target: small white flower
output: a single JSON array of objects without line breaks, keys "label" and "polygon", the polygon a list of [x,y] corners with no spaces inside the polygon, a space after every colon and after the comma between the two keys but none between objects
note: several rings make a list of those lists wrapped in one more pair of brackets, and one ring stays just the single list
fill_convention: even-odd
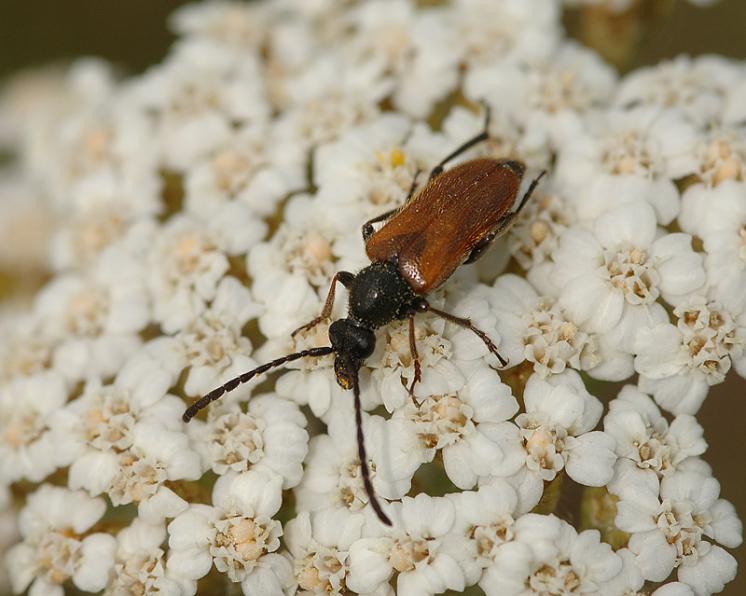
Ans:
[{"label": "small white flower", "polygon": [[499,313],[497,329],[503,341],[501,348],[511,367],[527,360],[533,363],[533,370],[543,377],[563,372],[567,367],[579,370],[591,370],[602,361],[597,335],[588,332],[573,322],[553,298],[539,296],[529,283],[515,275],[509,274],[498,277],[488,297],[495,311]]},{"label": "small white flower", "polygon": [[604,594],[610,596],[642,596],[641,589],[644,585],[645,581],[640,570],[637,565],[635,555],[628,548],[621,548],[615,552],[622,561],[622,569],[614,578],[604,584]]},{"label": "small white flower", "polygon": [[9,492],[6,487],[0,486],[0,589],[9,594],[11,590],[9,571],[5,562],[5,556],[10,547],[15,544],[20,540],[17,517],[17,512],[7,507],[7,502],[9,499]]},{"label": "small white flower", "polygon": [[76,129],[80,120],[86,121],[112,115],[109,104],[115,97],[117,89],[112,67],[100,59],[82,58],[73,61],[69,69],[63,72],[57,69],[45,69],[27,72],[8,81],[8,93],[4,93],[0,108],[0,121],[2,125],[3,143],[15,143],[34,179],[51,182],[58,173],[58,167],[65,173],[67,160],[77,158],[58,152],[61,144],[60,133],[63,128],[73,122],[72,129]]},{"label": "small white flower", "polygon": [[695,596],[695,592],[686,584],[674,581],[664,584],[652,592],[644,589],[645,581],[637,564],[635,554],[625,547],[616,551],[617,555],[623,560],[623,570],[615,577],[604,584],[603,591],[604,596]]},{"label": "small white flower", "polygon": [[697,596],[689,585],[679,582],[670,582],[662,586],[654,591],[650,596]]},{"label": "small white flower", "polygon": [[3,336],[3,340],[0,344],[0,379],[4,382],[10,381],[18,377],[42,376],[55,377],[61,381],[65,378],[60,371],[55,369],[53,356],[55,347],[59,344],[59,337],[54,336],[43,322],[39,315],[32,313],[18,313],[13,316],[5,316],[0,319],[0,330]]},{"label": "small white flower", "polygon": [[456,0],[451,7],[450,23],[456,28],[463,62],[469,71],[476,66],[505,62],[526,62],[531,63],[547,57],[555,49],[558,42],[558,25],[560,17],[559,5],[538,0],[509,0],[501,2],[493,2],[489,0]]},{"label": "small white flower", "polygon": [[74,275],[59,276],[38,294],[35,307],[38,314],[52,333],[61,338],[60,344],[54,348],[55,365],[73,382],[88,378],[113,375],[137,349],[141,342],[138,333],[151,321],[143,269],[133,260],[121,253],[109,253],[108,258],[101,259],[89,275]]},{"label": "small white flower", "polygon": [[600,533],[596,530],[589,530],[579,533],[569,524],[553,516],[527,514],[516,521],[514,539],[502,545],[496,550],[492,565],[488,567],[480,584],[487,596],[516,596],[527,593],[550,594],[579,593],[606,594],[605,584],[616,577],[622,568],[622,560],[608,545],[600,541]]},{"label": "small white flower", "polygon": [[483,365],[470,372],[463,387],[449,394],[436,394],[414,400],[396,410],[389,424],[392,428],[391,461],[397,476],[411,474],[423,463],[430,461],[441,451],[446,474],[455,485],[462,489],[472,488],[480,477],[512,475],[521,467],[522,459],[514,425],[505,422],[518,411],[518,405],[508,386],[501,383],[497,374],[487,366]]},{"label": "small white flower", "polygon": [[252,350],[251,342],[241,332],[244,325],[261,311],[261,307],[252,301],[250,292],[235,277],[224,277],[218,284],[214,298],[208,308],[197,318],[187,325],[176,336],[183,349],[185,366],[190,367],[184,386],[184,391],[192,396],[205,394],[223,382],[255,367],[256,363],[249,356]]},{"label": "small white flower", "polygon": [[[740,127],[732,126],[710,128],[705,136],[700,139],[695,148],[695,154],[698,159],[698,166],[694,173],[697,177],[698,183],[688,188],[684,195],[685,198],[692,189],[702,186],[707,189],[713,189],[728,181],[742,182],[746,176],[746,140]],[[682,206],[686,205],[686,199]]]},{"label": "small white flower", "polygon": [[[285,220],[275,232],[270,240],[258,244],[252,248],[247,257],[247,269],[252,278],[252,292],[256,300],[267,308],[260,320],[260,325],[266,336],[275,337],[288,335],[290,331],[318,315],[322,309],[334,272],[345,267],[339,265],[335,242],[344,234],[349,234],[349,230],[341,231],[338,227],[337,217],[328,206],[320,206],[318,198],[312,200],[306,195],[291,198],[285,209]],[[344,302],[345,291],[339,285],[335,311],[341,313]],[[357,236],[356,250],[361,253],[360,260],[362,264],[362,244]],[[277,330],[278,319],[285,319],[281,328]],[[336,212],[341,216],[351,210],[347,209]],[[295,326],[284,331],[286,324]],[[359,222],[355,221],[353,225],[357,230]]]},{"label": "small white flower", "polygon": [[579,533],[571,526],[565,522],[561,522],[561,534],[556,543],[557,550],[552,557],[539,557],[542,565],[533,571],[528,580],[528,585],[536,592],[558,592],[567,591],[604,593],[604,583],[614,578],[623,567],[618,555],[614,553],[609,545],[600,541],[600,533],[596,530],[587,530]]},{"label": "small white flower", "polygon": [[697,594],[711,594],[719,591],[735,577],[736,560],[719,546],[704,539],[710,539],[732,548],[742,543],[742,525],[729,501],[719,499],[720,485],[714,478],[691,472],[678,472],[659,481],[655,476],[644,476],[644,484],[632,480],[627,474],[619,475],[609,487],[610,492],[618,496],[616,524],[619,528],[632,534],[628,548],[637,556],[637,563],[645,579],[661,582],[677,567],[679,580],[691,586]]},{"label": "small white flower", "polygon": [[725,106],[722,115],[721,113],[722,122],[726,124],[737,124],[743,121],[745,112],[743,99],[746,97],[746,80],[742,79],[728,88],[726,92]]},{"label": "small white flower", "polygon": [[736,65],[724,58],[711,55],[701,56],[693,59],[685,55],[651,66],[639,68],[625,76],[620,83],[616,93],[615,104],[621,107],[646,105],[661,108],[675,108],[682,111],[695,124],[705,126],[718,118],[723,110],[726,92],[740,76]]},{"label": "small white flower", "polygon": [[445,540],[447,552],[450,552],[464,571],[467,585],[473,585],[484,577],[484,583],[488,584],[491,571],[487,571],[494,563],[495,558],[501,546],[515,539],[520,532],[521,520],[518,498],[515,491],[504,481],[499,480],[488,486],[480,487],[479,491],[469,491],[448,495],[455,505],[456,516],[453,528]]},{"label": "small white flower", "polygon": [[603,408],[599,400],[588,393],[578,373],[569,369],[565,373],[543,379],[535,373],[528,380],[523,396],[526,412],[518,415],[515,421],[520,430],[525,452],[525,464],[535,483],[553,480],[558,472],[564,468],[568,475],[575,481],[588,486],[603,486],[613,477],[613,467],[617,457],[614,452],[615,442],[611,436],[600,431],[592,431],[600,419]]},{"label": "small white flower", "polygon": [[666,320],[664,308],[656,302],[659,295],[672,305],[680,304],[688,294],[702,287],[705,277],[701,256],[692,250],[690,236],[683,234],[667,234],[656,239],[657,231],[653,209],[645,203],[639,201],[626,204],[608,211],[595,220],[592,232],[574,228],[565,232],[554,255],[555,265],[552,274],[554,284],[560,290],[559,303],[575,321],[590,330],[602,333],[612,330],[623,350],[631,352],[632,343],[640,329]]},{"label": "small white flower", "polygon": [[217,481],[213,490],[213,505],[192,505],[168,525],[170,551],[167,566],[169,572],[186,579],[197,580],[207,574],[213,565],[220,573],[225,573],[232,582],[241,583],[244,594],[282,594],[284,587],[290,583],[292,574],[288,560],[276,553],[279,548],[282,529],[280,522],[273,518],[281,506],[281,477],[255,471],[250,471],[240,475],[226,474]]},{"label": "small white flower", "polygon": [[137,503],[140,517],[151,523],[160,523],[165,517],[173,517],[185,508],[186,502],[163,484],[167,481],[184,480],[196,480],[203,474],[198,454],[189,448],[187,436],[181,432],[169,429],[158,422],[144,421],[134,425],[127,438],[132,444],[121,450],[89,450],[71,465],[69,483],[71,487],[85,489],[94,496],[106,492],[115,506],[131,503]]},{"label": "small white flower", "polygon": [[742,377],[746,372],[746,355],[744,351],[746,329],[741,321],[742,314],[736,316],[724,305],[701,296],[695,296],[674,308],[677,324],[662,323],[650,329],[642,329],[635,341],[635,368],[640,374],[640,389],[652,395],[661,407],[675,414],[695,414],[707,395],[710,386],[723,382],[732,363]]},{"label": "small white flower", "polygon": [[237,51],[204,39],[195,39],[179,44],[165,62],[141,77],[129,91],[129,101],[146,111],[155,114],[156,133],[151,137],[157,144],[161,158],[169,168],[185,171],[202,157],[213,151],[228,139],[234,126],[262,123],[270,116],[257,55],[253,52]]},{"label": "small white flower", "polygon": [[464,84],[466,96],[476,100],[487,99],[494,110],[511,113],[526,129],[538,129],[549,135],[554,145],[560,145],[583,130],[582,118],[587,111],[605,106],[611,98],[615,83],[614,71],[600,59],[597,54],[567,40],[547,60],[529,64],[512,61],[493,63],[471,69],[468,73]]},{"label": "small white flower", "polygon": [[680,414],[669,424],[649,397],[632,386],[627,384],[609,405],[609,412],[604,420],[604,431],[616,440],[616,452],[619,457],[633,462],[642,474],[653,473],[660,477],[668,476],[688,465],[694,459],[706,451],[707,445],[703,437],[704,431],[693,416]]},{"label": "small white flower", "polygon": [[458,53],[453,51],[455,40],[447,18],[447,11],[436,8],[421,10],[407,0],[380,1],[374,0],[349,10],[348,17],[355,31],[346,44],[345,52],[353,64],[375,63],[384,72],[389,73],[395,80],[395,88],[392,99],[396,108],[419,117],[425,117],[432,109],[434,104],[445,96],[456,84],[458,76]]},{"label": "small white flower", "polygon": [[190,4],[181,6],[169,16],[169,26],[178,35],[191,38],[203,38],[244,49],[257,49],[271,28],[272,3],[260,3],[248,5],[240,2],[223,0],[206,4]]},{"label": "small white flower", "polygon": [[381,73],[381,66],[373,62],[362,64],[352,64],[343,56],[323,52],[295,77],[287,81],[287,109],[277,120],[279,142],[300,146],[306,150],[333,141],[345,131],[355,125],[372,119],[380,113],[379,102],[389,95],[393,89],[393,81]]},{"label": "small white flower", "polygon": [[667,226],[679,213],[679,194],[673,180],[694,172],[696,168],[693,149],[696,136],[693,127],[675,111],[643,107],[628,111],[614,110],[587,118],[585,132],[569,139],[561,149],[556,170],[556,179],[561,189],[575,201],[578,216],[587,221],[591,221],[603,212],[627,202],[643,200],[650,203],[655,209],[658,222]]},{"label": "small white flower", "polygon": [[286,524],[284,539],[289,551],[289,556],[293,563],[295,584],[300,595],[320,594],[341,595],[347,590],[346,577],[349,572],[349,550],[351,545],[361,537],[364,518],[339,509],[309,513],[302,510],[296,518]]},{"label": "small white flower", "polygon": [[74,492],[67,489],[44,484],[29,497],[19,517],[19,524],[23,542],[11,548],[6,557],[14,593],[22,593],[31,584],[29,591],[30,596],[64,596],[62,584],[71,578],[76,587],[84,591],[97,592],[104,588],[108,580],[108,575],[113,565],[116,542],[113,536],[103,533],[87,533],[102,516],[107,508],[104,500],[91,498],[81,491]]},{"label": "small white flower", "polygon": [[97,260],[111,259],[108,253],[120,250],[127,254],[137,255],[140,247],[147,244],[147,239],[151,238],[157,225],[153,217],[137,214],[126,200],[122,200],[107,189],[95,189],[85,203],[64,214],[65,219],[60,222],[51,240],[50,257],[53,268],[58,271],[67,270],[81,270],[94,265]]},{"label": "small white flower", "polygon": [[425,595],[442,593],[447,590],[463,591],[465,584],[464,573],[453,556],[444,549],[444,541],[455,521],[455,509],[451,500],[419,494],[415,498],[405,497],[401,503],[392,503],[387,509],[393,523],[393,528],[383,530],[380,524],[374,537],[363,538],[353,543],[349,553],[350,568],[347,578],[348,587],[359,594],[373,592],[389,581],[394,572],[398,572],[396,583],[397,593]]},{"label": "small white flower", "polygon": [[[210,229],[192,217],[183,214],[173,218],[162,228],[155,241],[149,256],[148,279],[153,300],[154,316],[167,332],[174,332],[182,329],[206,310],[208,302],[215,298],[219,281],[230,267],[226,253],[231,253],[229,234],[233,234],[233,230]],[[239,223],[245,226],[242,242],[256,243],[264,233],[264,227],[262,223],[242,212],[234,215],[233,225]],[[230,213],[222,211],[216,214],[212,224],[218,222],[219,218]],[[234,207],[241,208],[236,203],[227,206],[230,212]]]},{"label": "small white flower", "polygon": [[[48,128],[42,141],[48,144],[44,147],[31,147],[38,154],[32,157],[33,165],[54,205],[64,211],[76,211],[100,199],[117,203],[127,211],[140,217],[158,213],[161,208],[159,192],[161,184],[157,159],[157,145],[152,142],[151,120],[135,106],[129,104],[115,88],[112,75],[108,72],[104,75],[109,81],[89,82],[109,89],[97,92],[107,96],[95,101],[96,105],[71,110],[62,117],[58,113],[56,121],[47,123]],[[102,77],[90,72],[82,75],[88,78]]]},{"label": "small white flower", "polygon": [[159,594],[165,596],[178,596],[196,593],[196,584],[192,581],[168,576],[166,568],[166,557],[163,548],[166,537],[166,528],[162,525],[151,525],[136,517],[132,523],[117,534],[117,545],[113,569],[108,583],[104,591],[104,596],[129,596],[133,594]]},{"label": "small white flower", "polygon": [[[715,296],[722,298],[732,293],[740,295],[746,281],[746,210],[743,206],[746,202],[746,184],[732,180],[726,180],[713,189],[702,185],[694,185],[685,191],[680,222],[682,226],[692,230],[703,240],[708,284]],[[743,161],[746,165],[746,151]]]},{"label": "small white flower", "polygon": [[59,377],[44,375],[36,375],[25,378],[19,378],[0,386],[0,485],[10,484],[21,479],[39,482],[58,467],[54,441],[50,426],[50,417],[68,400],[65,385]]},{"label": "small white flower", "polygon": [[133,444],[132,432],[138,423],[145,422],[160,425],[169,430],[177,431],[181,429],[180,414],[183,409],[183,401],[165,392],[175,383],[181,369],[181,362],[168,362],[167,355],[176,349],[174,340],[162,338],[148,343],[122,368],[112,384],[103,384],[98,380],[89,381],[83,389],[82,395],[62,408],[58,408],[50,417],[50,425],[53,430],[55,445],[55,459],[63,466],[72,465],[84,455],[99,452],[121,452]]},{"label": "small white flower", "polygon": [[202,159],[198,160],[187,173],[184,180],[185,197],[184,202],[185,210],[208,220],[213,212],[230,201],[236,200],[249,206],[252,211],[263,216],[271,215],[279,201],[288,193],[305,185],[305,174],[303,167],[305,156],[300,147],[284,144],[281,149],[273,140],[274,131],[271,127],[254,125],[231,131],[227,138]]},{"label": "small white flower", "polygon": [[307,421],[297,405],[271,394],[254,397],[249,401],[247,411],[243,412],[237,403],[229,401],[214,405],[209,409],[207,421],[193,420],[188,428],[196,449],[200,453],[205,467],[210,468],[217,474],[223,474],[228,471],[239,472],[250,470],[260,470],[283,477],[283,489],[291,488],[299,483],[303,473],[302,463],[308,451],[308,434],[305,429]]},{"label": "small white flower", "polygon": [[[273,298],[270,302],[258,297],[257,300],[266,308],[258,320],[260,332],[270,340],[265,345],[258,349],[255,355],[258,361],[287,354],[302,344],[307,347],[329,345],[327,330],[328,325],[321,322],[315,327],[292,336],[292,332],[319,315],[324,305],[318,293],[305,278],[299,275],[280,275],[275,277],[278,281]],[[342,312],[344,301],[341,296],[336,306],[337,312]]]},{"label": "small white flower", "polygon": [[558,245],[559,236],[576,221],[571,203],[554,189],[547,191],[538,188],[508,232],[508,245],[511,255],[526,272],[526,278],[543,294],[551,293],[548,273],[551,268],[551,257]]},{"label": "small white flower", "polygon": [[[416,171],[427,172],[450,148],[441,135],[435,134],[423,123],[414,127],[410,119],[398,114],[387,113],[367,122],[349,129],[337,140],[319,148],[314,164],[314,180],[319,186],[318,198],[334,209],[336,225],[345,236],[354,236],[350,232],[350,226],[358,227],[364,219],[368,219],[401,205],[411,187]],[[419,184],[424,184],[424,177],[420,177]],[[349,219],[343,216],[347,211]],[[359,234],[355,234],[359,242]]]},{"label": "small white flower", "polygon": [[[316,511],[328,508],[340,508],[355,512],[361,512],[369,505],[369,499],[363,484],[353,415],[351,410],[331,413],[328,423],[328,434],[315,436],[310,443],[305,472],[302,481],[295,489],[297,501],[307,510]],[[414,469],[391,465],[391,461],[396,462],[397,453],[389,454],[389,446],[393,445],[393,427],[381,417],[363,414],[363,431],[371,480],[375,493],[379,500],[401,498],[409,490]]]},{"label": "small white flower", "polygon": [[347,0],[279,0],[273,4],[275,4],[283,9],[313,22],[318,21],[323,23],[326,18],[336,24],[338,19],[346,14],[345,12],[354,2]]}]

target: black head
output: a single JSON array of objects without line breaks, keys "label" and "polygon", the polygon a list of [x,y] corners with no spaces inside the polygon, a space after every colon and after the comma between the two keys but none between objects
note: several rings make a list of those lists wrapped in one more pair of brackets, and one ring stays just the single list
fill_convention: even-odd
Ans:
[{"label": "black head", "polygon": [[375,348],[375,335],[370,329],[357,325],[349,319],[341,319],[332,323],[329,328],[329,338],[336,355],[335,362],[335,371],[338,384],[344,389],[351,389],[353,381],[353,376],[357,374],[361,362],[370,356]]},{"label": "black head", "polygon": [[389,262],[374,262],[356,275],[349,288],[349,317],[362,326],[374,329],[402,316],[403,312],[414,300],[415,296],[410,286],[400,273],[396,264]]}]

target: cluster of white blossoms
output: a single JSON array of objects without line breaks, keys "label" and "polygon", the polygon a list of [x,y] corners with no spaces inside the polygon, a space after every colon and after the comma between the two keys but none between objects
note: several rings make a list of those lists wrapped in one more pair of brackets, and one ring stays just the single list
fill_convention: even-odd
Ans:
[{"label": "cluster of white blossoms", "polygon": [[[730,549],[742,543],[742,525],[705,460],[707,444],[696,415],[711,387],[732,374],[746,375],[746,65],[718,57],[682,58],[619,76],[592,51],[566,38],[558,2],[547,0],[353,1],[204,2],[179,10],[170,22],[180,37],[164,62],[133,78],[118,81],[104,63],[81,60],[65,74],[22,79],[0,102],[0,141],[15,158],[0,171],[1,251],[39,256],[39,236],[9,232],[24,222],[52,219],[45,284],[30,304],[5,305],[0,312],[0,542],[13,592],[57,596],[67,588],[116,596],[218,594],[234,583],[251,596],[334,594],[425,596],[477,586],[487,594],[709,595],[720,591],[737,573]],[[472,332],[425,313],[417,317],[415,337],[423,378],[409,395],[415,373],[406,320],[377,330],[377,348],[361,369],[363,425],[373,486],[393,525],[385,527],[372,511],[360,472],[351,394],[336,385],[331,356],[296,361],[287,371],[240,386],[187,425],[180,418],[187,404],[227,380],[279,355],[328,344],[327,322],[291,337],[289,332],[319,315],[334,273],[367,265],[360,224],[403,203],[414,181],[484,126],[484,105],[490,107],[489,139],[458,158],[509,157],[528,164],[524,188],[544,169],[548,172],[508,235],[428,298],[433,305],[471,320],[491,337],[510,365],[504,369]],[[344,316],[346,292],[339,291],[333,316]],[[609,384],[627,382],[614,399]]]}]

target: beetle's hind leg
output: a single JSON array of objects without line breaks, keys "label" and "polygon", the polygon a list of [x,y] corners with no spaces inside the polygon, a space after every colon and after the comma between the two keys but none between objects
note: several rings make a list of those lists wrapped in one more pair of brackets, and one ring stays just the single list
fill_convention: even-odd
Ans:
[{"label": "beetle's hind leg", "polygon": [[489,135],[488,131],[491,118],[491,111],[487,103],[482,103],[485,110],[485,120],[483,130],[479,134],[468,140],[443,159],[430,172],[429,181],[436,177],[444,171],[444,166],[449,162],[479,143],[488,139]]},{"label": "beetle's hind leg", "polygon": [[484,343],[490,352],[496,356],[502,367],[506,367],[508,365],[508,361],[498,352],[497,348],[488,335],[473,324],[470,319],[459,317],[432,307],[428,305],[427,310],[443,318],[448,321],[470,330],[478,336]]},{"label": "beetle's hind leg", "polygon": [[372,236],[374,232],[373,224],[385,221],[391,217],[399,208],[394,208],[365,222],[362,227],[362,237],[364,242],[368,240]]},{"label": "beetle's hind leg", "polygon": [[324,306],[320,315],[312,320],[308,323],[301,326],[293,331],[291,336],[294,336],[302,331],[310,329],[314,327],[321,322],[330,318],[334,303],[335,295],[336,283],[339,282],[345,287],[349,287],[355,276],[351,272],[339,271],[333,276]]},{"label": "beetle's hind leg", "polygon": [[505,225],[509,227],[512,219],[519,214],[533,193],[541,179],[546,175],[547,171],[543,169],[539,174],[531,183],[525,193],[521,200],[517,209],[510,213],[510,220]]},{"label": "beetle's hind leg", "polygon": [[496,238],[502,235],[513,225],[515,218],[519,215],[529,199],[532,195],[539,182],[546,173],[546,171],[542,171],[531,183],[521,200],[518,206],[515,210],[504,215],[498,222],[494,231],[484,238],[480,240],[464,262],[464,264],[469,264],[474,262],[479,259]]},{"label": "beetle's hind leg", "polygon": [[[364,242],[368,240],[373,235],[374,231],[373,224],[388,220],[393,215],[398,211],[400,207],[392,209],[365,222],[362,227],[362,237]],[[403,204],[406,204],[413,195],[417,187],[417,179],[420,173],[419,168],[415,173],[412,182],[406,198]]]}]

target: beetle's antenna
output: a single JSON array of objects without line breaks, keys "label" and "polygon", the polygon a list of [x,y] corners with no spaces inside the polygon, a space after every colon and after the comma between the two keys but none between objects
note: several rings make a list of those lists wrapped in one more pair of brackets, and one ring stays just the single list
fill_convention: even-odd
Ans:
[{"label": "beetle's antenna", "polygon": [[201,410],[227,393],[234,390],[240,385],[247,382],[257,375],[266,372],[271,369],[282,365],[288,362],[300,359],[308,356],[315,357],[324,356],[333,353],[334,349],[330,346],[323,346],[309,349],[294,353],[274,360],[242,374],[228,381],[210,392],[201,398],[186,409],[182,417],[183,421],[187,423]]},{"label": "beetle's antenna", "polygon": [[358,453],[364,486],[371,505],[381,522],[392,527],[392,522],[384,512],[376,497],[370,477],[370,473],[367,460],[362,424],[362,411],[358,375],[357,369],[354,369],[352,376],[357,437]]}]

